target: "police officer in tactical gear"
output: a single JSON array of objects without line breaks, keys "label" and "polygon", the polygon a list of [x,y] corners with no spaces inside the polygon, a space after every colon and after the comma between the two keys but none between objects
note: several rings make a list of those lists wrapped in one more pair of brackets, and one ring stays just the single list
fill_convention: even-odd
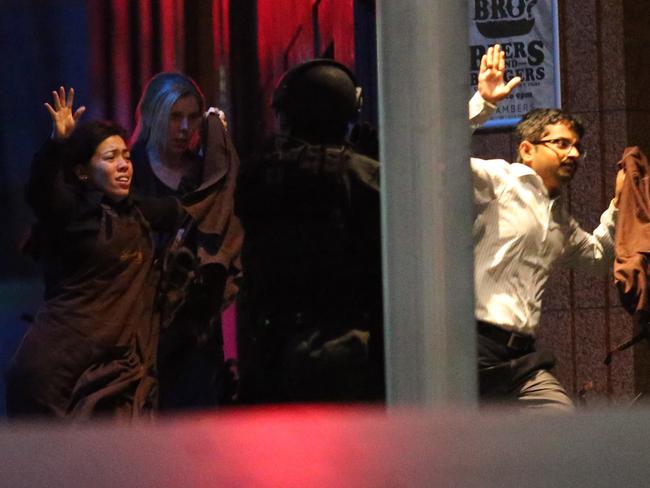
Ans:
[{"label": "police officer in tactical gear", "polygon": [[302,64],[288,71],[278,83],[272,100],[280,127],[275,149],[243,166],[238,183],[236,198],[236,212],[243,224],[246,236],[242,253],[244,284],[239,317],[240,370],[243,401],[258,402],[283,401],[346,401],[383,399],[383,362],[379,225],[379,162],[354,152],[345,141],[349,124],[355,121],[361,105],[361,91],[352,72],[345,66],[332,60],[320,59]]}]

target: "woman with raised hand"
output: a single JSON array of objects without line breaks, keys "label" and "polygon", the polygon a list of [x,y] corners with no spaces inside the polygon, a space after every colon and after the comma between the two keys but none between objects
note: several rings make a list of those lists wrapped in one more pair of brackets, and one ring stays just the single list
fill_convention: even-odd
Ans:
[{"label": "woman with raised hand", "polygon": [[150,226],[171,227],[178,220],[179,208],[172,200],[157,202],[155,206],[138,205],[129,197],[133,168],[123,128],[111,122],[99,121],[77,124],[85,108],[73,109],[74,90],[61,87],[53,94],[53,104],[44,104],[53,120],[53,133],[33,159],[25,197],[37,217],[26,250],[42,264],[45,283],[45,301],[14,356],[7,380],[7,412],[10,417],[36,415],[64,418],[86,418],[100,416],[131,418],[149,415],[157,406],[156,352],[159,335],[159,322],[154,310],[157,275],[154,268],[154,249]]}]

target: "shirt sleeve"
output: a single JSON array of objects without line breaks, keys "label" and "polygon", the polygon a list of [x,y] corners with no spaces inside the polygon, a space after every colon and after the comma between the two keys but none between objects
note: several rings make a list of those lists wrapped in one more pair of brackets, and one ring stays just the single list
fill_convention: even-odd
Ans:
[{"label": "shirt sleeve", "polygon": [[477,158],[471,158],[470,163],[472,174],[474,197],[475,205],[480,206],[485,205],[496,198],[498,190],[501,186],[510,164],[502,160],[485,160]]},{"label": "shirt sleeve", "polygon": [[470,100],[468,105],[469,119],[472,129],[475,129],[489,119],[496,110],[496,105],[488,102],[483,99],[478,91],[477,91]]},{"label": "shirt sleeve", "polygon": [[571,234],[569,242],[564,255],[561,260],[567,262],[573,266],[578,267],[594,267],[605,270],[612,264],[614,257],[614,251],[616,224],[618,212],[612,201],[607,209],[601,216],[599,225],[591,235],[579,227],[578,223],[572,217],[570,222],[571,228]]},{"label": "shirt sleeve", "polygon": [[[475,204],[479,207],[486,204],[495,198],[498,181],[497,175],[495,171],[498,165],[495,161],[488,161],[476,158],[471,158],[471,167],[472,173]],[[496,109],[496,105],[490,103],[484,100],[478,91],[472,97],[468,104],[469,121],[473,130],[489,119]]]}]

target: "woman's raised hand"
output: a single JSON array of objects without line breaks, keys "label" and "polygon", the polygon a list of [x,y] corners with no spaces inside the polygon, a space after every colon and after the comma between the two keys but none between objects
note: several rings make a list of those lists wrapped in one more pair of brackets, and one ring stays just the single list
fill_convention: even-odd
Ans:
[{"label": "woman's raised hand", "polygon": [[70,88],[66,97],[65,87],[61,86],[58,91],[52,91],[53,99],[53,106],[45,101],[44,105],[50,114],[53,122],[53,128],[52,137],[56,140],[62,140],[68,138],[74,130],[79,119],[85,111],[84,105],[73,112],[74,89]]}]

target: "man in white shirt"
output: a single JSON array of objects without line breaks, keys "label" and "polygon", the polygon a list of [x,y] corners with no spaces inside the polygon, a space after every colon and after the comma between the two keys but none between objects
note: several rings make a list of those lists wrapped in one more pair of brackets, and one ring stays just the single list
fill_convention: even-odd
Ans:
[{"label": "man in white shirt", "polygon": [[[535,349],[535,334],[540,318],[542,293],[553,265],[572,266],[600,266],[607,270],[613,259],[617,199],[624,175],[617,176],[616,196],[602,216],[600,226],[591,234],[582,230],[567,210],[563,190],[573,177],[586,153],[580,141],[584,133],[583,125],[576,117],[556,109],[534,109],[525,116],[516,128],[519,136],[518,162],[511,164],[503,160],[471,159],[476,216],[473,230],[475,249],[475,313],[478,328],[480,393],[483,401],[515,401],[519,406],[571,410],[574,404],[549,370],[554,364],[553,354]],[[516,83],[503,84],[504,63],[502,54],[496,55],[500,47],[496,46],[482,61],[481,75],[503,86],[503,90],[480,91],[484,100],[475,96],[470,103],[470,118],[474,124],[486,119],[499,101],[508,95]]]}]

